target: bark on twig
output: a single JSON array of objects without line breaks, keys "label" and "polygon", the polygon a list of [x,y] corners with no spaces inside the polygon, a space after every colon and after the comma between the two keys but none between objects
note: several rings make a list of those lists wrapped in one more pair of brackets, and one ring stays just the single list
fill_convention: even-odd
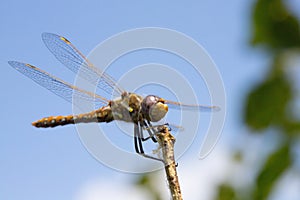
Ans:
[{"label": "bark on twig", "polygon": [[166,176],[167,176],[168,184],[172,197],[173,200],[182,200],[182,196],[178,179],[176,167],[177,165],[175,161],[174,154],[174,148],[175,138],[172,136],[168,127],[164,125],[163,127],[162,125],[159,131],[156,135],[160,146],[162,151],[162,155],[165,168]]}]

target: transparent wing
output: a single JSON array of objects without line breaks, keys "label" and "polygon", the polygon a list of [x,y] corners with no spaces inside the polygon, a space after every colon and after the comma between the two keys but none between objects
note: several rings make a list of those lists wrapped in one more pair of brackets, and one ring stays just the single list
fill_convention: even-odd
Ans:
[{"label": "transparent wing", "polygon": [[169,105],[171,107],[176,108],[180,108],[192,110],[197,110],[209,112],[218,111],[220,110],[220,107],[216,106],[197,105],[185,104],[178,102],[171,101],[169,100],[165,100],[165,103]]},{"label": "transparent wing", "polygon": [[98,106],[107,104],[110,101],[106,99],[105,98],[95,94],[81,89],[68,83],[67,83],[60,79],[51,75],[44,71],[36,67],[29,64],[19,62],[15,61],[9,61],[8,63],[15,69],[21,73],[28,77],[40,85],[49,90],[55,94],[61,97],[69,102],[72,102],[72,96],[74,91],[77,96],[75,96],[85,101],[90,101],[95,102]]},{"label": "transparent wing", "polygon": [[113,78],[99,69],[94,66],[70,41],[63,37],[55,34],[49,33],[43,33],[42,38],[44,42],[47,47],[59,61],[76,74],[80,71],[80,76],[92,84],[95,85],[103,91],[110,95],[113,94],[114,89],[120,96],[124,90],[117,86]]}]

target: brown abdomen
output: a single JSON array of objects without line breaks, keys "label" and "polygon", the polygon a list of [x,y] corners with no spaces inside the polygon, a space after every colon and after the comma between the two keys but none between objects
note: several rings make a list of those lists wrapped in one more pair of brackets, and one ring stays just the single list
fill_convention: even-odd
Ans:
[{"label": "brown abdomen", "polygon": [[52,127],[61,126],[69,124],[81,123],[102,122],[107,122],[107,123],[113,120],[111,109],[109,106],[105,106],[97,110],[87,113],[77,115],[59,116],[52,116],[43,118],[32,123],[33,126],[40,128],[45,128]]}]

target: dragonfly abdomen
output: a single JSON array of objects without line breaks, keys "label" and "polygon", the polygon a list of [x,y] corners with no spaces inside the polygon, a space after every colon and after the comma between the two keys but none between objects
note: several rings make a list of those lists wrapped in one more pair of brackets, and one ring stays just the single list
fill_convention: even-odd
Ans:
[{"label": "dragonfly abdomen", "polygon": [[69,115],[67,116],[52,116],[43,118],[32,123],[33,126],[40,128],[40,127],[42,128],[55,127],[61,125],[74,124],[74,117],[73,115]]},{"label": "dragonfly abdomen", "polygon": [[40,128],[44,128],[60,126],[71,124],[80,123],[104,122],[111,122],[113,119],[111,110],[109,106],[105,106],[97,110],[87,113],[77,115],[57,116],[52,116],[43,118],[32,123],[33,126]]}]

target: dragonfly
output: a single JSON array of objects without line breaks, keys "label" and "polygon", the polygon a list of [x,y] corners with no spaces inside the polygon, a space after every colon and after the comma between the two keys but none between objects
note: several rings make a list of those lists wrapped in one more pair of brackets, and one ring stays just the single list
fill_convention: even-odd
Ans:
[{"label": "dragonfly", "polygon": [[[128,122],[133,124],[134,128],[133,135],[135,152],[142,156],[159,160],[158,158],[146,154],[143,147],[143,142],[151,138],[153,142],[157,142],[155,135],[157,130],[153,124],[164,118],[168,111],[169,106],[171,107],[184,108],[207,111],[214,111],[219,110],[219,106],[191,105],[165,99],[155,95],[150,95],[143,97],[135,93],[129,92],[121,88],[111,76],[95,66],[66,38],[52,33],[42,33],[42,39],[46,46],[55,57],[59,61],[70,70],[76,74],[80,71],[80,76],[92,84],[96,85],[103,92],[110,94],[114,92],[120,96],[116,99],[112,100],[106,98],[102,95],[91,92],[80,88],[52,75],[45,71],[30,64],[16,61],[8,61],[9,65],[24,75],[28,77],[43,87],[66,100],[72,103],[72,96],[75,92],[80,98],[98,103],[99,107],[95,110],[81,114],[60,116],[53,116],[45,117],[33,122],[32,125],[38,128],[45,128],[61,126],[78,123],[90,123],[95,122],[99,123],[104,122],[108,123],[117,120]],[[147,131],[148,137],[144,136],[144,131]]]}]

